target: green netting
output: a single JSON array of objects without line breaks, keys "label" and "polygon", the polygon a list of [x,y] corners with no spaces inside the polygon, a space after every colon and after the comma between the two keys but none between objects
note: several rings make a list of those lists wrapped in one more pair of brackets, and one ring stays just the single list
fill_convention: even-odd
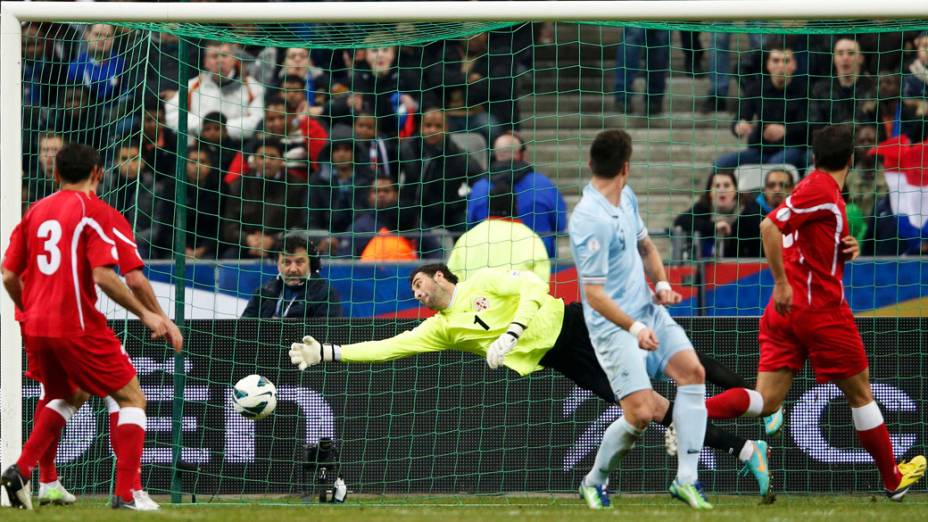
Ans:
[{"label": "green netting", "polygon": [[[51,158],[64,141],[86,142],[102,150],[106,173],[98,194],[128,218],[162,307],[181,324],[189,342],[176,360],[112,303],[102,304],[133,357],[149,401],[149,431],[143,475],[146,490],[180,499],[277,501],[282,497],[319,497],[313,445],[333,437],[339,449],[338,465],[353,495],[414,497],[447,494],[570,493],[589,468],[603,431],[620,412],[550,369],[521,378],[511,370],[490,371],[482,357],[451,350],[380,364],[325,364],[300,373],[291,367],[286,348],[307,333],[327,342],[352,343],[396,335],[427,315],[413,298],[407,277],[417,263],[446,261],[462,274],[484,265],[523,267],[550,280],[553,296],[577,301],[578,285],[565,222],[589,177],[586,154],[597,132],[622,127],[634,138],[631,180],[640,212],[684,301],[671,308],[701,352],[713,355],[751,382],[757,369],[757,319],[771,294],[757,228],[768,206],[809,171],[808,138],[817,127],[852,122],[859,150],[848,184],[849,218],[865,256],[848,267],[845,284],[848,300],[859,319],[885,415],[901,456],[928,436],[924,420],[928,274],[924,230],[918,225],[917,183],[901,188],[898,164],[866,154],[875,143],[905,134],[915,144],[927,139],[928,74],[911,64],[928,61],[928,39],[915,39],[928,23],[917,20],[866,21],[705,23],[701,22],[569,23],[251,24],[28,24],[24,26],[23,187],[26,205],[54,191]],[[837,493],[882,488],[876,473],[852,437],[849,411],[832,387],[817,387],[809,371],[800,374],[787,403],[786,435],[771,440],[777,490]],[[94,402],[68,430],[58,456],[64,484],[76,492],[106,493],[112,466],[102,405]],[[664,454],[662,428],[651,429],[612,477],[618,491],[661,492],[673,478],[675,461]],[[278,410],[266,420],[250,422],[232,411],[229,386],[255,372],[278,384]],[[754,481],[736,477],[737,458],[707,449],[700,470],[708,491],[754,495]],[[747,439],[765,437],[758,422],[723,424]],[[525,228],[488,218],[490,210],[519,218]],[[319,255],[302,256],[308,237]],[[893,149],[911,161],[919,149]],[[30,382],[23,391],[30,400],[39,390]],[[904,212],[895,193],[912,200]]]}]

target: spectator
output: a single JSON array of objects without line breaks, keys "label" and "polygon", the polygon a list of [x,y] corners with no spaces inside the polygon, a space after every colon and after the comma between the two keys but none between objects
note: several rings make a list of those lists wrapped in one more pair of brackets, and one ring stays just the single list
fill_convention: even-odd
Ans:
[{"label": "spectator", "polygon": [[89,88],[96,104],[110,102],[117,98],[124,90],[122,75],[126,65],[125,61],[122,56],[114,52],[114,38],[115,30],[114,26],[103,24],[93,24],[87,26],[85,32],[85,42],[86,46],[70,64],[68,69],[67,78],[69,82],[81,82]]},{"label": "spectator", "polygon": [[217,241],[219,232],[221,177],[219,172],[211,165],[212,157],[206,150],[195,150],[188,151],[185,173],[188,185],[186,189],[186,236],[185,253],[187,257],[194,259],[215,259],[217,252]]},{"label": "spectator", "polygon": [[103,118],[102,112],[93,109],[91,99],[91,95],[88,87],[82,84],[62,84],[61,89],[61,95],[56,106],[50,110],[44,126],[44,130],[62,135],[66,142],[86,144],[97,149],[103,158],[108,161],[112,159],[112,145],[113,137],[109,132],[110,126]]},{"label": "spectator", "polygon": [[753,199],[748,199],[738,216],[734,229],[738,239],[737,250],[739,257],[762,257],[762,243],[760,239],[759,227],[763,219],[787,197],[791,194],[794,183],[792,175],[788,170],[773,168],[766,173],[762,191]]},{"label": "spectator", "polygon": [[759,85],[754,86],[746,93],[737,118],[732,127],[733,134],[747,142],[747,149],[724,155],[714,162],[714,169],[733,169],[743,164],[772,163],[788,163],[800,169],[805,167],[806,147],[808,139],[808,103],[805,77],[793,76],[797,66],[791,49],[782,47],[768,49],[765,62],[768,74]]},{"label": "spectator", "polygon": [[28,178],[27,182],[28,192],[28,197],[26,201],[30,203],[34,202],[53,193],[57,190],[57,183],[54,172],[56,155],[62,148],[65,142],[61,135],[51,132],[41,134],[39,140],[38,169],[35,175]]},{"label": "spectator", "polygon": [[810,122],[813,130],[827,125],[841,123],[861,123],[873,120],[873,107],[867,108],[868,102],[872,102],[876,94],[876,83],[873,77],[862,74],[865,58],[857,41],[851,38],[840,38],[834,43],[833,56],[834,77],[822,78],[813,85],[810,111]]},{"label": "spectator", "polygon": [[616,52],[615,95],[615,111],[624,113],[628,111],[633,93],[633,85],[639,69],[639,59],[643,50],[645,55],[646,87],[644,94],[643,114],[647,116],[660,115],[663,111],[663,100],[666,88],[666,79],[670,60],[669,31],[663,30],[626,27]]},{"label": "spectator", "polygon": [[515,217],[539,235],[545,245],[549,257],[556,258],[556,234],[566,233],[567,217],[567,207],[563,197],[555,184],[526,161],[526,146],[519,135],[514,133],[504,133],[494,142],[493,149],[494,163],[490,166],[491,177],[481,179],[475,182],[468,197],[467,206],[467,226],[473,226],[489,217],[489,195],[495,183],[507,183],[515,197],[517,213]]},{"label": "spectator", "polygon": [[[732,65],[732,54],[731,47],[732,33],[710,33],[709,58],[709,66],[708,70],[709,88],[707,95],[700,108],[701,112],[708,113],[727,110],[730,83],[732,79],[731,69]],[[763,36],[756,33],[747,33],[748,47],[760,50],[763,44]],[[734,35],[736,39],[739,35]]]},{"label": "spectator", "polygon": [[923,141],[926,137],[925,120],[923,115],[918,114],[918,108],[903,102],[901,98],[901,82],[899,74],[885,74],[879,78],[878,101],[871,101],[868,105],[874,115],[877,133],[876,140],[879,142],[905,135],[911,142],[916,143]]},{"label": "spectator", "polygon": [[99,190],[102,197],[122,214],[133,227],[140,255],[144,258],[159,258],[168,257],[170,253],[170,235],[163,233],[173,227],[173,214],[169,205],[173,198],[172,186],[163,177],[159,178],[142,160],[139,143],[128,141],[120,144],[116,150],[115,167],[102,183]]},{"label": "spectator", "polygon": [[48,107],[54,104],[58,87],[66,77],[66,72],[63,66],[66,62],[56,50],[53,44],[55,39],[48,37],[47,25],[39,23],[23,23],[21,38],[22,46],[23,102],[24,108],[33,107]]},{"label": "spectator", "polygon": [[287,78],[297,78],[302,80],[303,99],[306,103],[306,107],[290,111],[301,113],[311,114],[317,116],[321,114],[327,102],[327,93],[329,89],[329,78],[323,69],[315,66],[307,48],[290,48],[285,51],[283,62],[277,74],[279,83],[284,90],[292,88],[286,86]]},{"label": "spectator", "polygon": [[304,319],[338,317],[342,315],[341,304],[335,291],[321,275],[321,261],[312,242],[308,241],[300,234],[293,233],[288,235],[278,243],[277,263],[279,274],[264,284],[250,299],[242,315],[243,318]]},{"label": "spectator", "polygon": [[539,236],[517,218],[517,205],[509,179],[503,179],[494,185],[489,196],[490,216],[459,237],[453,248],[447,264],[450,270],[462,280],[481,269],[491,267],[534,272],[543,282],[550,279],[551,265],[546,247]]},{"label": "spectator", "polygon": [[227,185],[231,185],[242,172],[238,171],[232,176],[226,176],[230,171],[232,162],[237,158],[244,166],[244,157],[240,151],[240,146],[235,143],[228,135],[226,128],[227,119],[220,111],[214,111],[205,115],[202,121],[201,132],[196,146],[210,154],[210,163],[221,172]]},{"label": "spectator", "polygon": [[149,99],[146,104],[143,119],[141,150],[143,161],[152,170],[156,173],[173,177],[176,170],[176,134],[164,125],[164,112],[162,106],[154,99]]},{"label": "spectator", "polygon": [[345,254],[357,256],[363,261],[409,261],[418,259],[416,244],[410,237],[417,228],[414,212],[404,211],[398,205],[398,192],[395,182],[387,176],[381,176],[374,179],[369,191],[368,200],[368,208],[358,212],[351,231],[351,240],[342,241],[342,250]]},{"label": "spectator", "polygon": [[470,160],[468,153],[459,149],[447,133],[447,126],[443,111],[439,109],[430,109],[423,112],[421,134],[402,143],[400,155],[401,168],[400,195],[402,204],[421,208],[421,226],[425,229],[443,228],[454,231],[463,231],[465,227],[467,195],[470,191],[470,183],[479,173],[477,163]]},{"label": "spectator", "polygon": [[[227,119],[226,126],[228,134],[233,140],[251,137],[262,120],[264,104],[264,87],[248,75],[238,54],[241,50],[236,44],[215,42],[205,44],[203,55],[203,71],[189,81],[188,133],[193,136],[198,136],[202,131],[202,117],[214,111],[220,111]],[[179,102],[177,93],[166,103],[166,122],[172,130],[177,131]]]},{"label": "spectator", "polygon": [[[330,142],[320,156],[320,171],[310,178],[310,227],[336,234],[349,231],[354,220],[354,210],[364,208],[372,178],[370,171],[364,163],[356,159],[362,157],[362,152],[348,130],[336,129]],[[321,240],[317,246],[321,254],[328,255],[336,250],[338,242],[334,237]]]},{"label": "spectator", "polygon": [[[305,83],[299,76],[284,76],[282,86],[282,99],[284,103],[284,110],[287,121],[287,134],[290,148],[300,141],[303,145],[303,160],[309,160],[309,169],[313,172],[318,170],[318,159],[328,140],[328,133],[315,115],[318,111],[310,110],[319,107],[311,107],[305,96]],[[301,167],[305,171],[307,167],[305,165]]]},{"label": "spectator", "polygon": [[147,76],[146,95],[150,97],[151,93],[157,94],[157,99],[163,102],[171,99],[177,93],[179,82],[179,71],[182,63],[195,67],[199,57],[199,52],[197,46],[193,45],[186,46],[187,51],[185,56],[179,58],[179,37],[169,32],[152,33],[148,51],[147,68]]},{"label": "spectator", "polygon": [[284,148],[278,141],[268,140],[259,145],[249,157],[250,173],[239,178],[231,185],[223,206],[223,218],[222,233],[224,241],[231,245],[225,250],[223,258],[263,258],[270,252],[281,233],[291,229],[307,229],[306,213],[307,189],[305,182],[290,176],[285,168]]},{"label": "spectator", "polygon": [[[747,230],[739,230],[739,214],[741,210],[737,188],[737,181],[732,171],[719,171],[709,177],[705,190],[692,208],[681,214],[675,219],[673,226],[682,230],[688,239],[687,251],[698,248],[699,258],[722,257],[757,257],[755,251],[760,249],[747,242],[741,242],[738,238],[759,239],[759,220],[754,228]],[[739,251],[743,243],[750,249],[743,254]],[[699,236],[699,244],[695,242],[697,232]]]},{"label": "spectator", "polygon": [[916,58],[907,66],[908,74],[904,77],[903,92],[903,97],[914,99],[923,104],[928,104],[928,32],[923,32],[918,35],[913,42],[916,52]]},{"label": "spectator", "polygon": [[[438,86],[449,130],[453,132],[462,131],[481,133],[487,143],[493,143],[500,130],[500,121],[490,112],[492,107],[503,101],[511,101],[513,96],[512,61],[510,54],[495,56],[488,52],[489,33],[480,33],[461,40],[446,42],[442,59],[427,70],[427,77],[430,85]],[[511,113],[505,121],[511,122]]]},{"label": "spectator", "polygon": [[353,136],[361,150],[360,162],[368,161],[368,167],[373,174],[378,177],[384,175],[396,180],[399,173],[399,164],[398,160],[399,144],[397,138],[384,138],[378,134],[376,118],[370,112],[360,111],[354,115]]},{"label": "spectator", "polygon": [[370,110],[378,119],[380,132],[387,137],[411,137],[415,131],[415,120],[413,116],[419,108],[419,101],[415,94],[421,91],[420,80],[417,68],[409,67],[399,68],[395,66],[396,47],[373,47],[364,50],[366,66],[354,70],[352,74],[351,92],[334,97],[331,102],[329,112],[335,123],[344,123],[351,126],[351,115],[359,111]]}]

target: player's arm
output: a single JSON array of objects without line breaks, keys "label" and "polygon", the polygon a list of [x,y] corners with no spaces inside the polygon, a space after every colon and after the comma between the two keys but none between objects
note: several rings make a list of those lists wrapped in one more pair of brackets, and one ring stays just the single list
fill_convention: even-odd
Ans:
[{"label": "player's arm", "polygon": [[638,241],[638,250],[643,262],[643,266],[646,274],[650,280],[654,282],[654,286],[657,303],[664,305],[677,304],[682,300],[682,296],[673,290],[668,280],[665,268],[662,259],[658,250],[649,236],[645,235],[644,238]]},{"label": "player's arm", "polygon": [[549,285],[533,272],[525,271],[511,271],[487,270],[479,272],[474,283],[480,285],[484,285],[488,291],[498,295],[519,296],[518,306],[513,317],[512,323],[516,324],[523,330],[529,326],[535,315],[549,296]]},{"label": "player's arm", "polygon": [[311,336],[304,336],[301,343],[293,343],[289,352],[291,362],[302,370],[319,363],[332,361],[373,363],[390,361],[418,354],[444,350],[448,348],[448,343],[444,334],[444,326],[435,316],[426,320],[415,328],[388,339],[341,345],[319,342]]},{"label": "player's arm", "polygon": [[2,274],[3,284],[7,292],[13,301],[18,310],[24,310],[24,306],[22,300],[22,295],[23,285],[19,274],[11,270],[2,267]]},{"label": "player's arm", "polygon": [[487,291],[498,295],[519,296],[518,304],[512,320],[506,331],[489,345],[486,356],[488,364],[491,369],[495,369],[502,365],[507,354],[512,351],[538,311],[543,305],[545,300],[550,297],[548,283],[533,272],[523,271],[480,270],[472,279],[470,283],[484,286]]},{"label": "player's arm", "polygon": [[18,310],[24,311],[24,304],[22,300],[23,286],[20,274],[26,269],[26,258],[25,245],[22,235],[22,223],[15,225],[10,238],[10,243],[2,261],[2,277],[4,286]]},{"label": "player's arm", "polygon": [[760,231],[764,249],[770,271],[774,279],[773,297],[776,310],[783,315],[790,312],[792,300],[792,289],[787,279],[782,251],[783,235],[779,227],[767,216],[760,225]]},{"label": "player's arm", "polygon": [[112,268],[108,266],[98,266],[93,269],[93,281],[109,297],[118,304],[136,315],[152,332],[152,338],[164,337],[167,333],[166,320],[159,315],[150,311],[134,296],[132,292],[120,279]]},{"label": "player's arm", "polygon": [[176,352],[180,352],[183,345],[183,337],[180,331],[177,327],[161,307],[150,283],[141,270],[137,269],[129,272],[125,275],[126,284],[133,294],[141,303],[144,308],[162,317],[166,323],[167,327],[167,332],[166,337]]},{"label": "player's arm", "polygon": [[623,311],[619,305],[606,293],[603,285],[586,283],[583,286],[588,304],[598,313],[608,320],[629,332],[638,339],[640,348],[647,350],[655,350],[658,346],[656,336],[652,330]]}]

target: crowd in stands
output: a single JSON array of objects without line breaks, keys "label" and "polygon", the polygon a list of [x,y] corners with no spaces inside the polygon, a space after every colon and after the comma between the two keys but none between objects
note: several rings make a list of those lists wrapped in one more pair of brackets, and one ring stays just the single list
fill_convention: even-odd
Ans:
[{"label": "crowd in stands", "polygon": [[[531,144],[520,137],[520,75],[531,69],[532,29],[505,29],[425,45],[386,46],[372,33],[369,48],[338,50],[266,47],[215,41],[191,41],[180,58],[178,37],[164,33],[149,36],[117,26],[32,23],[23,26],[24,200],[32,202],[54,191],[51,162],[65,141],[82,142],[99,148],[110,167],[100,194],[133,222],[142,255],[148,259],[171,258],[177,229],[186,230],[185,254],[194,259],[275,259],[289,230],[309,230],[314,255],[361,260],[408,260],[449,255],[448,241],[470,231],[493,238],[501,227],[489,219],[522,224],[505,233],[532,246],[522,253],[543,271],[551,269],[540,260],[557,257],[555,238],[566,230],[567,206],[556,185],[529,161]],[[848,190],[854,232],[862,241],[864,254],[919,253],[928,248],[919,234],[900,239],[900,218],[884,179],[884,154],[866,152],[886,140],[924,141],[928,96],[928,34],[906,33],[855,38],[826,35],[747,36],[749,51],[734,49],[735,34],[709,34],[709,53],[701,48],[699,34],[685,33],[686,66],[695,74],[703,70],[702,60],[708,57],[710,88],[699,107],[703,112],[732,112],[731,130],[744,147],[717,157],[699,199],[673,225],[690,239],[693,257],[759,257],[762,253],[756,227],[765,213],[780,202],[811,166],[808,144],[817,127],[834,123],[854,124],[860,150]],[[671,52],[669,31],[627,28],[617,48],[614,94],[616,111],[631,112],[636,71],[646,75],[642,112],[653,117],[663,113]],[[745,187],[737,172],[747,164],[766,164],[759,187]],[[187,67],[191,70],[184,90],[179,79]]]}]

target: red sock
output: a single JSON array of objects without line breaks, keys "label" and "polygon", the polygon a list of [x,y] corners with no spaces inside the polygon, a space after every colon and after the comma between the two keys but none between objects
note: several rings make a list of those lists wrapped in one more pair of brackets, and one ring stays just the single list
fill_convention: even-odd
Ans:
[{"label": "red sock", "polygon": [[[109,413],[109,422],[110,442],[114,455],[118,455],[117,446],[117,439],[114,435],[117,429],[119,414],[117,409],[117,411]],[[132,489],[137,490],[142,490],[141,477],[141,468],[139,468],[132,486]]]},{"label": "red sock", "polygon": [[117,464],[115,494],[126,501],[132,501],[132,490],[137,476],[139,472],[145,436],[145,427],[146,417],[143,409],[132,407],[121,408],[119,415],[119,423],[111,435],[115,443],[114,447],[117,454]]},{"label": "red sock", "polygon": [[748,410],[750,406],[750,397],[746,389],[742,388],[732,388],[706,400],[707,415],[709,419],[730,419],[739,417],[745,414]]},{"label": "red sock", "polygon": [[858,437],[862,445],[873,458],[880,472],[885,488],[890,491],[895,490],[898,486],[902,477],[896,465],[893,448],[888,431],[884,423],[878,426],[864,431],[857,431]]},{"label": "red sock", "polygon": [[31,477],[33,471],[41,456],[47,451],[51,444],[59,440],[61,431],[74,411],[63,400],[55,400],[43,407],[35,419],[32,431],[23,448],[17,463],[21,473],[27,477]]},{"label": "red sock", "polygon": [[[38,459],[40,483],[50,483],[56,481],[58,477],[55,462],[59,440],[56,439],[42,455]],[[33,418],[37,419],[39,415],[44,408],[48,401],[43,397],[38,400],[35,410]]]}]

